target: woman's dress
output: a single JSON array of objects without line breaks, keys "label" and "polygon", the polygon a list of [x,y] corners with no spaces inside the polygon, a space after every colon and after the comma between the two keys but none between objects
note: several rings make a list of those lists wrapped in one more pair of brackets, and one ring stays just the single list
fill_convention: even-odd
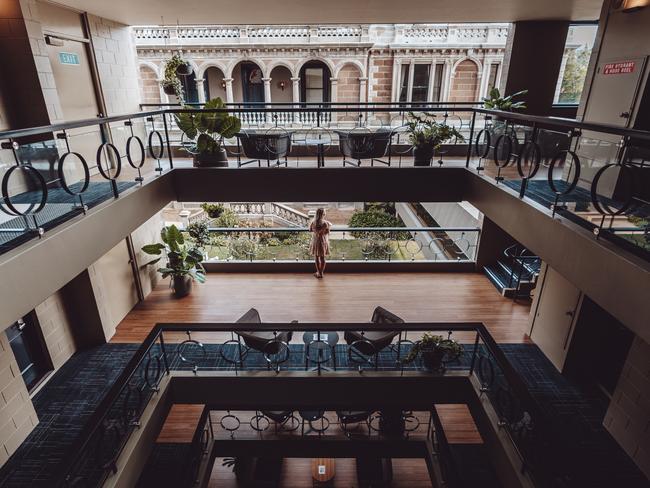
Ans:
[{"label": "woman's dress", "polygon": [[321,225],[316,225],[315,222],[312,222],[309,229],[312,233],[312,237],[309,250],[311,256],[322,257],[330,254],[329,241],[329,236],[331,224],[327,221],[323,221]]}]

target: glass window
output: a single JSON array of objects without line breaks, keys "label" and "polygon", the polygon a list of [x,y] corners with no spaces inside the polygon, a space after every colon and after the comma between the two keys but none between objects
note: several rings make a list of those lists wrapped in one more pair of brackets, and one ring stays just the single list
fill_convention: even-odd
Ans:
[{"label": "glass window", "polygon": [[555,93],[554,103],[559,104],[578,104],[580,100],[586,77],[588,64],[595,39],[597,29],[597,25],[593,24],[587,25],[571,25],[569,28],[562,62]]},{"label": "glass window", "polygon": [[409,76],[410,64],[402,64],[401,67],[400,86],[399,101],[404,102],[408,101],[408,94]]},{"label": "glass window", "polygon": [[412,93],[412,102],[426,102],[428,98],[428,92],[431,64],[415,64],[414,69]]},{"label": "glass window", "polygon": [[488,92],[497,85],[497,79],[499,67],[499,63],[494,63],[490,65],[490,66],[487,91],[489,91]]},{"label": "glass window", "polygon": [[323,68],[305,68],[305,88],[306,102],[311,103],[320,103],[324,101]]},{"label": "glass window", "polygon": [[435,70],[434,75],[433,86],[432,101],[437,102],[441,101],[442,95],[442,84],[444,68],[444,64],[439,63],[435,65]]}]

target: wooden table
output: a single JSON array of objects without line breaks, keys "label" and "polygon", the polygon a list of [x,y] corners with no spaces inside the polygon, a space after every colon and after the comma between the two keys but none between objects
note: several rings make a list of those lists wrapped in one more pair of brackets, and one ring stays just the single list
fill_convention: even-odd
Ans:
[{"label": "wooden table", "polygon": [[335,464],[335,459],[331,458],[316,458],[312,460],[312,476],[313,480],[319,483],[326,483],[330,481],[334,478],[336,473]]}]

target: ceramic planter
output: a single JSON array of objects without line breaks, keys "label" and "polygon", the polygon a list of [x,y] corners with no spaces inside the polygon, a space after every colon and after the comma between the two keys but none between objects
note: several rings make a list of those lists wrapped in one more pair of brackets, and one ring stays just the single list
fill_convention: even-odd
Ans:
[{"label": "ceramic planter", "polygon": [[175,297],[180,298],[186,296],[191,292],[192,286],[192,280],[191,276],[187,275],[181,276],[173,276],[173,288]]},{"label": "ceramic planter", "polygon": [[221,149],[214,153],[201,153],[194,155],[194,161],[193,165],[196,167],[228,167],[228,159],[227,154],[224,148],[219,148]]},{"label": "ceramic planter", "polygon": [[414,162],[414,166],[430,166],[434,153],[434,145],[424,145],[422,146],[414,146],[413,149]]}]

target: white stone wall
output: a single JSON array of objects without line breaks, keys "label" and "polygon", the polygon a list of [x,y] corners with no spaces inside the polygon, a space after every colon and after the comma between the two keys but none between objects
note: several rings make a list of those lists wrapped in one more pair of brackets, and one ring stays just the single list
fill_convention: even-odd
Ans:
[{"label": "white stone wall", "polygon": [[139,91],[139,75],[136,60],[136,54],[129,26],[91,15],[89,17],[90,29],[99,76],[106,105],[107,115],[115,115],[139,111],[140,96]]},{"label": "white stone wall", "polygon": [[59,290],[35,308],[35,312],[38,319],[51,360],[55,369],[57,369],[65,363],[77,350],[72,329],[73,325],[65,306],[62,292]]},{"label": "white stone wall", "polygon": [[626,452],[636,463],[646,476],[650,477],[650,345],[645,342],[637,336],[634,340],[615,391],[604,420],[604,424],[607,429]]}]

